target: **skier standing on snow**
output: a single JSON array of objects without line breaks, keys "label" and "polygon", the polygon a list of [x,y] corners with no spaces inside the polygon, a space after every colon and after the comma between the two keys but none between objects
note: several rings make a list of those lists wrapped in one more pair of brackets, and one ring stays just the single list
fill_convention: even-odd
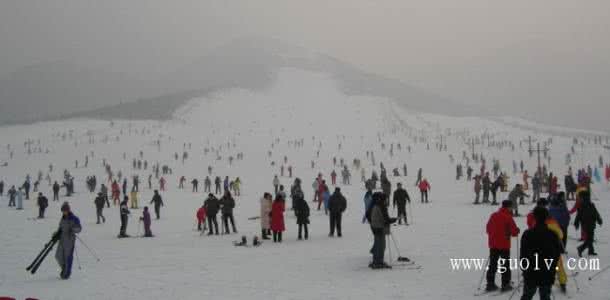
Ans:
[{"label": "skier standing on snow", "polygon": [[96,209],[96,214],[97,220],[96,224],[100,224],[100,217],[105,224],[105,218],[103,215],[103,211],[105,203],[106,205],[107,200],[103,193],[101,191],[95,199],[94,202]]},{"label": "skier standing on snow", "polygon": [[60,186],[57,181],[55,181],[52,188],[53,192],[53,201],[59,201],[59,196]]},{"label": "skier standing on snow", "polygon": [[39,208],[39,213],[38,218],[43,220],[45,211],[48,206],[48,199],[41,193],[40,192],[37,199],[37,203]]},{"label": "skier standing on snow", "polygon": [[154,195],[151,201],[150,200],[150,204],[153,204],[154,202],[154,206],[156,217],[156,219],[159,220],[160,216],[160,208],[165,205],[164,204],[162,198],[157,190],[155,190],[154,193]]},{"label": "skier standing on snow", "polygon": [[406,226],[407,224],[408,226],[406,209],[407,200],[410,204],[410,198],[407,191],[402,188],[402,183],[397,183],[397,188],[394,192],[393,197],[393,207],[398,209],[397,217],[399,226],[400,224],[401,226],[403,219]]},{"label": "skier standing on snow", "polygon": [[8,205],[9,207],[13,207],[16,206],[15,202],[17,191],[14,185],[8,190],[8,192],[7,193],[9,197],[9,201]]},{"label": "skier standing on snow", "polygon": [[431,187],[426,178],[425,178],[419,183],[419,187],[421,195],[421,202],[424,203],[428,203],[428,194],[431,188]]},{"label": "skier standing on snow", "polygon": [[58,244],[55,257],[61,269],[60,277],[65,280],[69,278],[71,274],[74,250],[75,248],[76,234],[80,233],[82,229],[80,221],[72,212],[68,203],[64,202],[61,207],[62,217],[60,221],[58,229],[52,237],[58,242]]},{"label": "skier standing on snow", "polygon": [[221,180],[219,176],[216,176],[214,183],[215,183],[215,194],[220,194],[221,190]]},{"label": "skier standing on snow", "polygon": [[237,233],[234,220],[233,211],[235,207],[235,202],[229,190],[225,190],[225,194],[220,200],[221,210],[222,214],[223,228],[224,234],[230,234],[229,225],[229,220],[233,230],[233,233]]},{"label": "skier standing on snow", "polygon": [[130,213],[129,209],[128,208],[128,198],[129,197],[125,196],[119,207],[120,211],[120,221],[121,225],[120,228],[120,232],[118,236],[118,238],[125,238],[130,236],[126,234],[127,224],[128,226],[128,220]]},{"label": "skier standing on snow", "polygon": [[529,268],[522,270],[524,281],[522,300],[528,300],[532,299],[537,289],[540,295],[540,299],[551,299],[551,288],[555,280],[556,269],[562,252],[561,243],[555,234],[549,229],[545,223],[548,217],[548,211],[543,207],[536,207],[533,213],[536,220],[536,226],[525,231],[521,238],[520,259],[529,261]]},{"label": "skier standing on snow", "polygon": [[207,175],[205,179],[204,182],[204,193],[211,193],[211,179]]},{"label": "skier standing on snow", "polygon": [[140,221],[143,222],[144,230],[144,237],[153,237],[153,235],[151,229],[151,217],[147,206],[145,206],[143,210],[143,214],[141,218],[140,216]]},{"label": "skier standing on snow", "polygon": [[271,229],[273,233],[273,243],[279,242],[280,244],[282,241],[282,234],[285,229],[284,217],[285,205],[285,200],[281,194],[277,194],[275,200],[272,205],[271,216]]},{"label": "skier standing on snow", "polygon": [[[488,237],[488,244],[490,252],[486,277],[487,281],[486,291],[493,291],[499,289],[495,282],[495,277],[498,267],[499,259],[504,259],[505,265],[510,258],[511,241],[511,237],[516,237],[519,233],[519,229],[514,222],[511,210],[513,203],[509,200],[502,201],[502,207],[496,212],[491,215],[486,226],[486,230]],[[511,277],[510,267],[502,274],[502,290],[505,291],[512,289],[510,281]]]},{"label": "skier standing on snow", "polygon": [[304,229],[304,239],[307,240],[309,235],[308,229],[308,225],[310,222],[309,218],[310,214],[310,210],[309,206],[305,200],[302,192],[300,189],[293,194],[294,210],[297,219],[298,231],[298,240],[302,240],[303,237],[302,232]]},{"label": "skier standing on snow", "polygon": [[279,194],[278,193],[278,191],[280,183],[278,176],[279,175],[275,175],[273,179],[272,183],[274,187],[275,195]]},{"label": "skier standing on snow", "polygon": [[16,192],[16,203],[17,201],[16,209],[19,210],[23,210],[23,200],[24,194],[21,187]]},{"label": "skier standing on snow", "polygon": [[197,211],[196,213],[197,225],[198,231],[204,231],[206,226],[205,227],[205,223],[206,211],[205,206],[202,205]]},{"label": "skier standing on snow", "polygon": [[482,180],[483,195],[483,199],[482,202],[485,203],[489,203],[489,197],[491,186],[491,181],[489,177],[489,173],[486,173]]},{"label": "skier standing on snow", "polygon": [[342,213],[346,210],[347,202],[345,198],[341,193],[341,189],[337,187],[334,192],[332,196],[329,197],[328,204],[329,216],[330,230],[329,237],[333,237],[336,229],[337,237],[342,237]]},{"label": "skier standing on snow", "polygon": [[217,214],[220,208],[219,202],[214,195],[210,193],[204,203],[204,207],[206,211],[208,222],[209,229],[208,236],[215,234],[218,235],[219,233],[218,229]]},{"label": "skier standing on snow", "polygon": [[392,268],[384,262],[384,255],[386,247],[386,236],[390,231],[390,226],[393,222],[389,216],[386,204],[387,200],[387,196],[382,193],[377,192],[372,195],[372,206],[366,211],[366,217],[370,225],[374,238],[374,243],[372,248],[370,251],[373,256],[373,260],[369,267],[373,269]]},{"label": "skier standing on snow", "polygon": [[272,201],[272,195],[269,193],[264,193],[264,194],[260,201],[261,203],[260,213],[261,223],[261,227],[262,239],[268,240],[271,233],[270,225],[271,221]]},{"label": "skier standing on snow", "polygon": [[481,180],[479,176],[477,174],[474,179],[474,186],[475,198],[474,205],[479,204],[480,195],[481,187]]}]

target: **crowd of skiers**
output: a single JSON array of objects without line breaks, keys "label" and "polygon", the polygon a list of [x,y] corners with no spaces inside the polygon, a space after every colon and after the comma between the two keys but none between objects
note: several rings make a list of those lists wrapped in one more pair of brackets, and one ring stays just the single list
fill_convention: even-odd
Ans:
[{"label": "crowd of skiers", "polygon": [[[602,224],[602,219],[591,199],[590,188],[581,188],[576,195],[578,205],[571,212],[567,207],[565,192],[550,193],[548,198],[539,198],[535,207],[527,216],[527,224],[528,228],[521,237],[519,257],[528,261],[530,267],[521,266],[524,280],[523,285],[523,295],[521,299],[531,299],[538,289],[541,299],[550,299],[550,290],[557,277],[561,289],[565,294],[568,277],[565,271],[562,255],[567,253],[567,236],[572,212],[577,212],[573,223],[576,230],[582,228],[582,239],[583,243],[576,248],[580,258],[586,249],[589,256],[596,256],[594,245],[595,232],[596,226]],[[493,291],[499,289],[494,280],[499,264],[507,264],[510,258],[511,238],[519,235],[520,231],[513,219],[515,213],[513,209],[516,204],[514,200],[503,200],[501,208],[490,216],[486,229],[488,237],[489,256],[487,272],[487,291]],[[510,281],[511,277],[510,268],[505,267],[501,277],[501,291],[507,291],[513,289]],[[543,264],[544,260],[552,261],[552,264]],[[537,269],[534,266],[545,266]]]}]

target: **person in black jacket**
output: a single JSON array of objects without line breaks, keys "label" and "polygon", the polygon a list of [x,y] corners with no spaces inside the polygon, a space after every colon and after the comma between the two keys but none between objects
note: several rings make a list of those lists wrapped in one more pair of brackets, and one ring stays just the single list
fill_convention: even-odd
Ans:
[{"label": "person in black jacket", "polygon": [[125,238],[130,236],[126,234],[126,232],[128,222],[128,218],[130,214],[130,212],[128,208],[128,197],[126,196],[125,195],[123,200],[120,204],[120,223],[121,221],[120,232],[117,238]]},{"label": "person in black jacket", "polygon": [[59,201],[59,196],[60,186],[56,180],[53,185],[53,201]]},{"label": "person in black jacket", "polygon": [[341,221],[343,212],[346,210],[347,203],[345,197],[341,193],[340,188],[337,187],[334,192],[330,197],[328,203],[329,201],[328,207],[330,219],[330,230],[329,237],[333,237],[336,228],[338,238],[339,237],[342,237]]},{"label": "person in black jacket", "polygon": [[584,250],[588,248],[588,254],[591,256],[596,256],[593,243],[594,243],[595,229],[597,224],[602,225],[602,220],[595,206],[590,199],[590,192],[586,191],[580,193],[582,203],[578,210],[574,225],[577,231],[581,224],[585,234],[584,239],[585,237],[584,243],[577,247],[579,257],[581,257]]},{"label": "person in black jacket", "polygon": [[208,218],[209,231],[208,235],[216,234],[217,236],[219,233],[218,229],[217,216],[220,207],[219,202],[214,195],[210,193],[207,198],[204,202],[204,207],[206,210],[207,220]]},{"label": "person in black jacket", "polygon": [[164,204],[162,199],[157,189],[154,191],[154,195],[151,201],[150,200],[150,204],[153,204],[154,202],[154,207],[157,221],[160,217],[160,208],[165,205]]},{"label": "person in black jacket", "polygon": [[402,183],[397,183],[397,188],[394,192],[393,197],[393,206],[394,208],[398,207],[398,213],[397,217],[399,226],[401,223],[403,219],[406,226],[407,224],[408,226],[406,208],[407,200],[410,204],[410,198],[408,192],[402,188]]},{"label": "person in black jacket", "polygon": [[[551,288],[555,280],[556,270],[559,259],[563,249],[561,242],[555,233],[548,228],[545,222],[549,215],[547,209],[543,207],[536,207],[533,212],[536,222],[536,226],[525,231],[521,238],[520,258],[524,281],[522,300],[531,300],[538,289],[541,300],[550,300]],[[527,268],[525,261],[527,261]]]},{"label": "person in black jacket", "polygon": [[106,198],[101,191],[95,199],[94,202],[96,209],[96,214],[97,220],[96,224],[100,224],[100,217],[105,224],[105,217],[103,216],[103,212],[104,206],[107,200],[107,196]]},{"label": "person in black jacket", "polygon": [[44,218],[44,214],[46,209],[48,206],[48,199],[41,193],[40,192],[37,199],[37,203],[39,207],[39,214],[38,218],[40,219]]},{"label": "person in black jacket", "polygon": [[309,219],[310,213],[310,209],[307,203],[304,198],[302,191],[298,190],[292,196],[294,204],[294,212],[296,216],[297,220],[298,228],[298,240],[302,240],[303,237],[302,232],[304,229],[304,239],[308,241],[308,224],[310,223]]},{"label": "person in black jacket", "polygon": [[235,201],[229,191],[225,189],[225,194],[220,200],[219,204],[222,206],[221,211],[222,212],[223,230],[225,234],[230,234],[228,223],[230,221],[234,233],[237,233],[233,215],[233,210],[235,207]]}]

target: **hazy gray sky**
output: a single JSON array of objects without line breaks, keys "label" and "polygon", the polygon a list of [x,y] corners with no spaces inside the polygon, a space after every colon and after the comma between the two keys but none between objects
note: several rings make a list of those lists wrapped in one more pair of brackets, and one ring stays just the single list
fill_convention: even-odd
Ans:
[{"label": "hazy gray sky", "polygon": [[[212,48],[238,37],[254,35],[277,38],[337,57],[369,71],[400,79],[462,102],[498,106],[510,112],[513,105],[542,109],[550,105],[565,109],[578,109],[577,100],[590,109],[595,105],[603,105],[603,111],[609,111],[610,61],[610,1],[528,0],[495,1],[485,0],[392,0],[376,1],[354,0],[328,0],[190,1],[145,0],[139,1],[91,1],[5,0],[0,2],[0,77],[29,64],[61,60],[76,61],[141,76],[168,71],[190,62]],[[600,117],[596,123],[585,127],[600,127]],[[568,93],[560,89],[574,85]]]}]

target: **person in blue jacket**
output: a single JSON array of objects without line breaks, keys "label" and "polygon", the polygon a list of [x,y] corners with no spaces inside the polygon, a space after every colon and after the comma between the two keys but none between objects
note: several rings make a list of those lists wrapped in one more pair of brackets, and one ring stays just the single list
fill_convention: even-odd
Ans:
[{"label": "person in blue jacket", "polygon": [[76,238],[76,234],[80,233],[82,229],[79,218],[72,213],[69,203],[65,201],[61,207],[62,217],[60,221],[58,229],[52,237],[58,241],[58,245],[55,257],[61,269],[60,275],[61,279],[69,279],[71,272],[73,260]]},{"label": "person in blue jacket", "polygon": [[549,214],[559,225],[563,232],[563,239],[562,241],[565,249],[567,242],[568,229],[570,222],[570,214],[567,208],[565,197],[565,192],[561,192],[551,201],[551,205],[549,209]]}]

